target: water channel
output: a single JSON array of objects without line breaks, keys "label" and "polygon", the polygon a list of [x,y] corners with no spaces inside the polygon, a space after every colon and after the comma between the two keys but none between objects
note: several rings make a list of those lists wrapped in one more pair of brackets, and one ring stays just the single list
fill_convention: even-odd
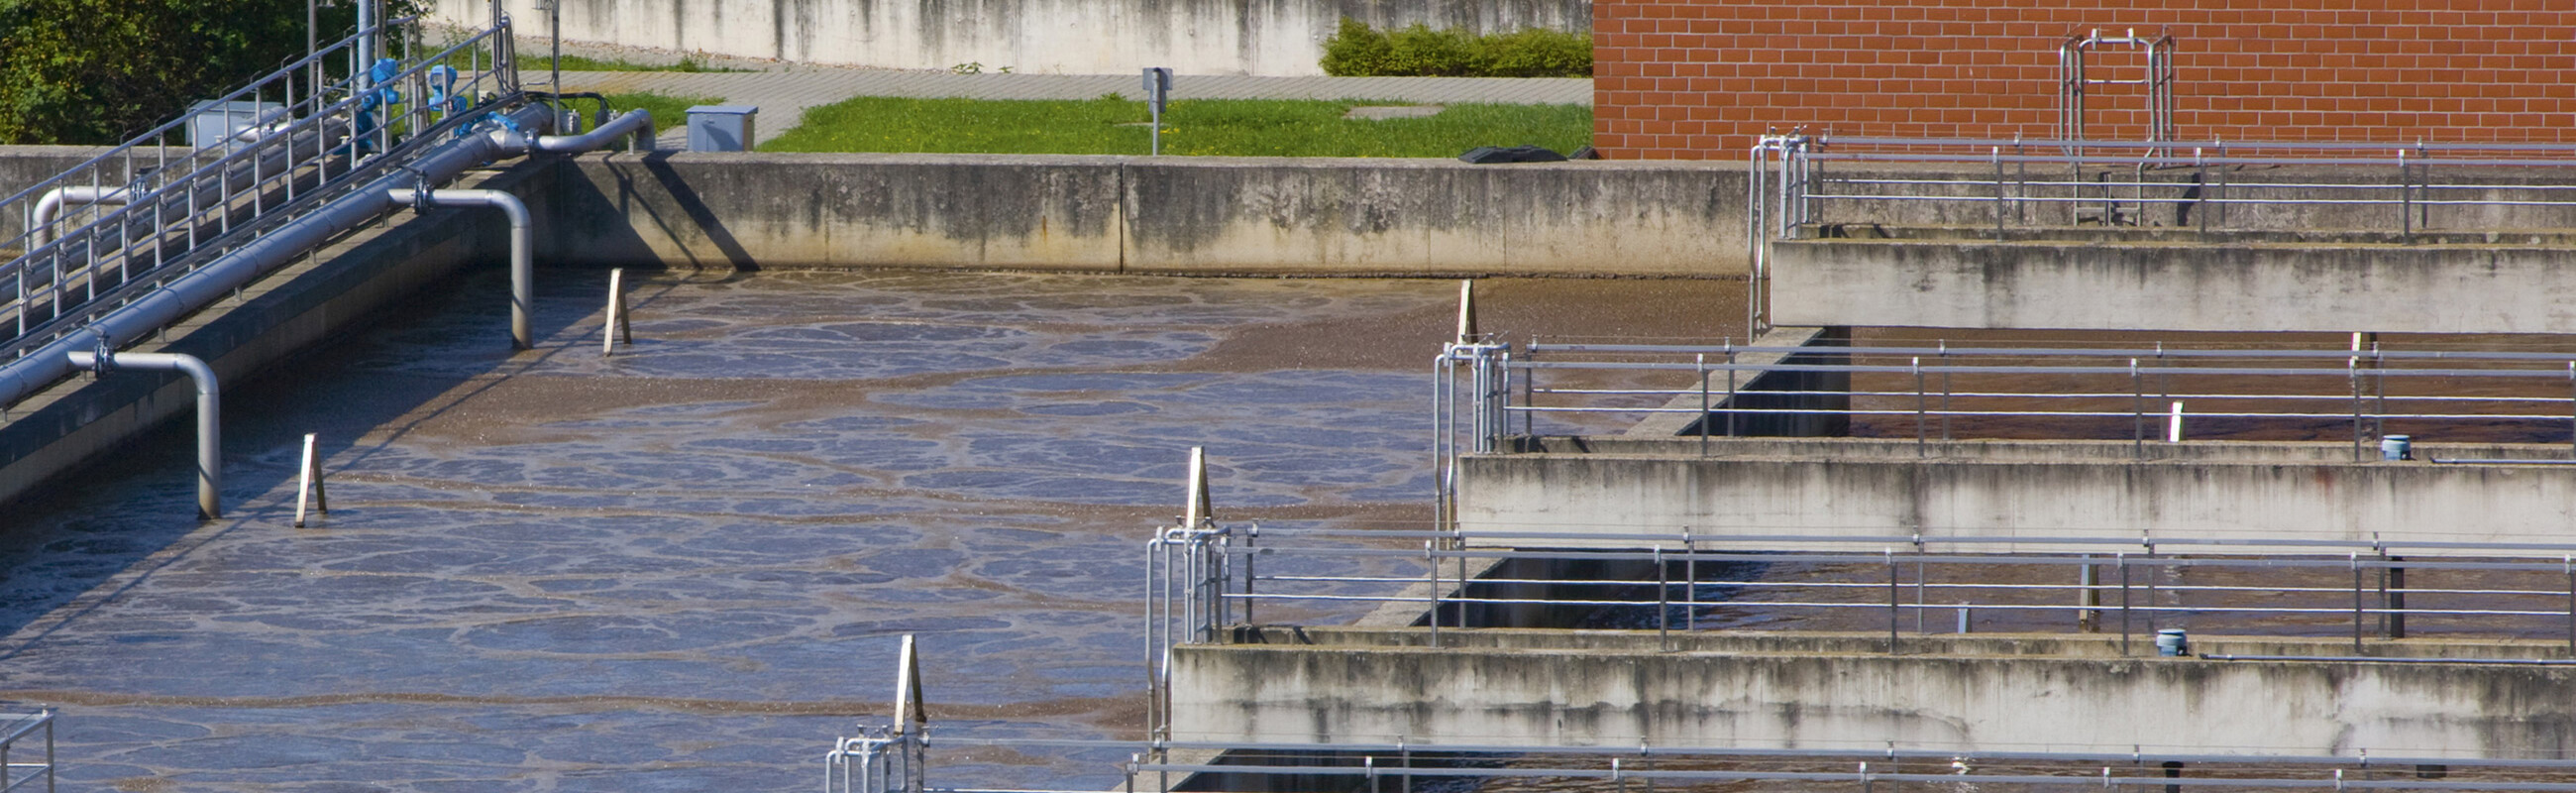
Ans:
[{"label": "water channel", "polygon": [[[598,349],[605,272],[544,273],[537,350],[510,355],[497,276],[464,277],[378,327],[247,384],[226,384],[227,520],[192,521],[187,436],[170,430],[16,508],[0,528],[0,705],[62,707],[61,778],[74,791],[810,790],[832,738],[888,715],[899,636],[920,636],[932,715],[943,729],[986,735],[1137,738],[1142,716],[1142,540],[1178,510],[1186,449],[1208,447],[1220,517],[1283,526],[1414,526],[1430,516],[1430,360],[1452,322],[1455,281],[1182,279],[1054,275],[904,273],[656,275],[633,287],[636,345],[604,359]],[[1496,280],[1481,287],[1483,329],[1514,335],[1639,339],[1742,337],[1740,284],[1690,281]],[[940,784],[1109,789],[1122,753],[988,751],[942,758]],[[299,438],[320,435],[333,510],[313,528],[290,527]],[[1275,616],[1300,623],[1337,623],[1366,610],[1360,605]]]}]

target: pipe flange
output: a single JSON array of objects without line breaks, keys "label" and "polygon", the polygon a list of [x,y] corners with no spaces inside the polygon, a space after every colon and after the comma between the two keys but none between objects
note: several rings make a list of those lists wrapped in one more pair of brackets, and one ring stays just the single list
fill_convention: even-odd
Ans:
[{"label": "pipe flange", "polygon": [[112,372],[116,369],[114,346],[105,335],[94,330],[90,331],[96,340],[91,369],[94,373],[103,376]]}]

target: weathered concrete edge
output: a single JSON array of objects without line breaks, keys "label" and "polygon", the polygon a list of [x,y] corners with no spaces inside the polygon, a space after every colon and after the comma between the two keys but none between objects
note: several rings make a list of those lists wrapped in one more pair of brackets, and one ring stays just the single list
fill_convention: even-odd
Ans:
[{"label": "weathered concrete edge", "polygon": [[[1473,735],[1482,743],[1767,747],[1882,746],[1967,751],[2052,747],[2057,751],[2216,750],[2245,754],[2420,756],[2456,758],[2568,757],[2564,736],[2576,720],[2563,691],[2573,673],[2566,667],[2459,662],[2399,663],[2326,650],[2335,643],[2318,640],[2302,660],[1937,652],[1939,642],[1872,654],[1849,638],[1843,651],[1805,652],[1773,636],[1691,635],[1680,650],[1663,649],[1652,632],[1625,636],[1555,632],[1552,648],[1477,641],[1510,633],[1460,631],[1441,647],[1271,644],[1189,645],[1174,650],[1174,738],[1275,742],[1390,742],[1402,737]],[[2296,640],[2210,645],[2195,637],[2195,649],[2298,649]],[[2540,653],[2536,648],[2508,648],[2506,659]],[[2086,637],[2101,647],[2116,646],[2116,637]]]},{"label": "weathered concrete edge", "polygon": [[[1499,540],[1532,523],[1564,522],[1561,531],[1674,538],[1660,542],[1628,536],[1551,540],[1550,544],[1591,547],[1676,546],[1683,526],[1708,541],[1729,533],[1851,539],[1849,543],[1727,539],[1726,546],[1786,550],[1873,550],[1891,537],[2014,536],[2024,539],[1979,547],[1997,553],[2100,553],[2102,538],[2151,538],[2160,546],[2206,541],[2244,546],[2329,541],[2413,556],[2497,555],[2496,543],[2541,550],[2562,547],[2576,502],[2576,467],[2560,464],[2354,461],[2350,445],[2222,442],[2142,446],[2157,453],[2148,459],[2125,459],[2117,453],[2140,447],[2118,442],[1934,442],[1765,438],[1711,440],[1703,457],[1693,439],[1619,442],[1632,453],[1537,453],[1471,455],[1460,460],[1460,527]],[[2448,447],[2439,454],[2486,449],[2496,459],[2543,459],[2565,447]],[[1652,444],[1660,454],[1633,454]]]},{"label": "weathered concrete edge", "polygon": [[[2576,280],[2564,265],[2568,247],[2499,244],[2349,245],[2135,243],[2094,241],[2007,242],[1948,240],[1823,239],[1776,242],[1771,310],[1784,323],[1927,327],[2211,331],[2335,331],[2433,333],[2567,333],[2576,328]],[[2474,305],[2475,311],[2429,308]]]},{"label": "weathered concrete edge", "polygon": [[[443,210],[416,219],[407,212],[391,216],[249,286],[242,295],[199,312],[154,341],[134,346],[135,351],[186,353],[208,361],[229,393],[242,381],[304,349],[375,321],[383,308],[416,294],[418,288],[478,261],[495,261],[506,248],[505,226],[494,217],[469,210]],[[122,372],[107,378],[75,377],[10,407],[0,434],[0,504],[35,493],[117,450],[121,445],[195,409],[193,385],[184,376],[154,372]],[[467,180],[471,186],[527,192],[543,172],[524,168]],[[226,493],[228,505],[241,494]]]},{"label": "weathered concrete edge", "polygon": [[549,264],[741,269],[836,269],[902,267],[1211,275],[1385,277],[1421,276],[1740,277],[1745,273],[1740,164],[1592,162],[1482,166],[1442,159],[1188,158],[1035,155],[652,153],[567,158],[546,204],[556,223],[539,253]]}]

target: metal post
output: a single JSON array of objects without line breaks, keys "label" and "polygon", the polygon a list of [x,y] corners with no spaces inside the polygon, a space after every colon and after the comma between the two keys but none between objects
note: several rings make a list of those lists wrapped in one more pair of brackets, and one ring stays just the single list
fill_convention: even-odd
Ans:
[{"label": "metal post", "polygon": [[2352,554],[2351,561],[2353,576],[2353,645],[2356,656],[2364,652],[2365,615],[2363,570],[2358,561],[2358,552]]},{"label": "metal post", "polygon": [[1653,562],[1656,568],[1659,642],[1659,649],[1666,651],[1671,650],[1669,635],[1669,589],[1668,574],[1661,545],[1656,545],[1653,550]]},{"label": "metal post", "polygon": [[1887,549],[1885,553],[1889,591],[1888,653],[1892,655],[1897,652],[1898,626],[1900,603],[1899,575],[1897,565],[1893,558],[1892,549]]},{"label": "metal post", "polygon": [[2348,357],[2348,378],[2350,385],[2352,403],[2351,416],[2351,428],[2356,462],[2365,462],[2369,459],[2364,446],[2364,432],[2362,391],[2358,375],[2358,355]]},{"label": "metal post", "polygon": [[2000,157],[2000,146],[1992,147],[1990,155],[1995,173],[1995,203],[1993,209],[1993,214],[1995,225],[1995,240],[2000,243],[2005,239],[2005,205],[2006,201],[2004,172]]},{"label": "metal post", "polygon": [[2401,218],[2402,240],[2412,242],[2413,218],[2413,200],[2410,170],[2407,163],[2406,150],[2400,149],[2395,152],[2400,172]]},{"label": "metal post", "polygon": [[2389,639],[2404,639],[2406,635],[2405,601],[2406,571],[2402,565],[2403,557],[2391,556],[2385,558],[2386,565],[2382,573],[2382,598],[2385,610],[2382,621],[2383,635]]},{"label": "metal post", "polygon": [[2133,385],[2134,402],[2133,407],[2133,456],[2138,459],[2143,459],[2144,408],[2143,383],[2139,365],[2139,359],[2133,357],[2130,362]]},{"label": "metal post", "polygon": [[1433,541],[1425,540],[1424,545],[1429,587],[1427,598],[1429,602],[1429,618],[1431,645],[1436,648],[1441,646],[1440,633],[1440,581],[1437,560],[1434,552]]},{"label": "metal post", "polygon": [[1926,441],[1927,429],[1927,399],[1924,376],[1920,366],[1920,356],[1916,356],[1911,359],[1911,364],[1917,389],[1917,425],[1918,457],[1928,457],[1928,449]]},{"label": "metal post", "polygon": [[2121,653],[2124,657],[2131,654],[2131,605],[2129,568],[2125,565],[2125,553],[2115,555],[2115,565],[2119,571],[2121,591],[2120,603],[2121,641]]},{"label": "metal post", "polygon": [[[1740,396],[1737,389],[1737,355],[1730,341],[1726,343],[1728,387],[1726,403],[1728,407],[1726,435],[1731,438],[1738,435],[1737,418],[1740,407]],[[2576,362],[2571,362],[2571,383],[2576,383]],[[2576,404],[2576,399],[2572,399],[2570,404]]]},{"label": "metal post", "polygon": [[1696,556],[1695,541],[1691,539],[1686,526],[1683,535],[1686,556],[1685,563],[1685,631],[1696,631]]},{"label": "metal post", "polygon": [[1700,401],[1700,411],[1697,423],[1699,439],[1699,454],[1703,457],[1707,456],[1708,449],[1709,427],[1711,422],[1709,385],[1704,353],[1695,355],[1695,363]]},{"label": "metal post", "polygon": [[2091,562],[2092,556],[2086,555],[2084,564],[2079,565],[2079,607],[2077,611],[2077,624],[2079,632],[2092,633],[2099,631],[2098,609],[2100,602],[2099,593],[2096,587],[2097,569]]},{"label": "metal post", "polygon": [[1938,360],[1942,368],[1944,395],[1943,404],[1943,419],[1941,423],[1941,436],[1946,443],[1952,440],[1952,420],[1954,411],[1952,405],[1953,382],[1952,378],[1953,372],[1948,368],[1947,343],[1944,339],[1939,342],[1940,354]]}]

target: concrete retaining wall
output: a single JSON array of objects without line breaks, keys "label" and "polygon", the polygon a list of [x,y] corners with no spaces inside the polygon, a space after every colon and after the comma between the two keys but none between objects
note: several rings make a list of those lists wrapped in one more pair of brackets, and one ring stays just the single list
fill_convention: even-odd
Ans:
[{"label": "concrete retaining wall", "polygon": [[[1421,648],[1425,632],[1307,631],[1311,644],[1189,645],[1174,650],[1173,739],[1182,740],[1292,742],[1471,741],[1482,744],[1715,746],[1757,748],[1922,749],[1953,751],[2167,752],[2468,758],[2576,756],[2576,668],[2433,663],[2245,661],[2118,657],[2116,637],[1911,639],[1889,655],[1883,636],[1810,639],[1725,634],[1676,636],[1668,652],[1651,633],[1446,631],[1442,649]],[[2195,635],[2199,652],[2331,656],[2347,654],[2349,643],[2266,641],[2238,645]],[[2533,643],[2456,648],[2487,657],[2523,657],[2564,652]]]},{"label": "concrete retaining wall", "polygon": [[2164,243],[1993,242],[1914,240],[1801,240],[1776,243],[1772,309],[1779,323],[1985,328],[2217,331],[2352,331],[2418,333],[2576,333],[2576,270],[2564,266],[2576,248],[2500,245],[2180,245]]},{"label": "concrete retaining wall", "polygon": [[547,264],[745,268],[925,267],[1043,269],[1144,273],[1319,275],[1592,275],[1731,276],[1744,273],[1741,169],[1715,165],[1646,165],[1597,162],[1480,166],[1444,159],[1201,158],[745,153],[591,156],[565,161],[547,208],[557,222],[539,254]]},{"label": "concrete retaining wall", "polygon": [[[4,199],[43,181],[73,168],[106,151],[103,147],[73,146],[0,146],[0,199]],[[11,248],[15,240],[25,231],[26,218],[23,212],[0,212],[0,249]]]},{"label": "concrete retaining wall", "polygon": [[[1144,66],[1169,66],[1181,74],[1320,75],[1321,45],[1346,15],[1385,28],[1421,23],[1490,33],[1524,29],[1589,30],[1590,0],[1433,0],[1424,3],[1375,0],[1294,0],[1254,3],[1209,0],[898,0],[563,0],[562,35],[569,40],[800,62],[914,69],[945,69],[972,61],[990,72],[1007,66],[1020,73],[1134,74]],[[488,23],[488,0],[433,0],[433,18],[462,26]],[[546,17],[534,0],[503,1],[521,32],[545,33]]]},{"label": "concrete retaining wall", "polygon": [[[1876,551],[1892,537],[1966,535],[2258,540],[2332,540],[2367,545],[2377,539],[2409,557],[2464,554],[2419,543],[2568,543],[2576,515],[2576,466],[2354,461],[2350,444],[2219,442],[2146,445],[2150,459],[2136,460],[2128,442],[1935,441],[1920,448],[1911,440],[1721,438],[1709,441],[1710,456],[1699,457],[1697,440],[1609,440],[1584,446],[1592,452],[1470,456],[1461,462],[1460,523],[1464,531],[1506,531],[1544,524],[1554,531],[1677,535],[1686,528],[1702,539],[1730,533],[1853,537],[1855,549]],[[2418,447],[2418,455],[2444,458],[2564,459],[2564,446]],[[1977,546],[1991,552],[2104,552],[2106,547],[2033,542]],[[1833,544],[1724,543],[1728,547],[1829,549]],[[1635,547],[1652,543],[1604,539],[1600,545]]]}]

